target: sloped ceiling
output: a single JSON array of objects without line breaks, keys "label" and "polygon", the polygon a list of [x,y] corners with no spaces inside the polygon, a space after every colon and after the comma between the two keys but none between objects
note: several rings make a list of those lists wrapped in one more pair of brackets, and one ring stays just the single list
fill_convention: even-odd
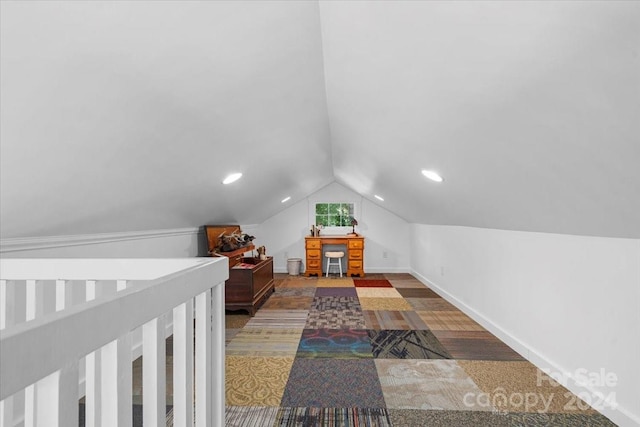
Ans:
[{"label": "sloped ceiling", "polygon": [[[380,194],[394,211],[411,222],[579,234],[640,237],[640,3],[605,2],[321,2],[324,53],[335,175],[337,180],[365,195]],[[441,184],[429,183],[419,174],[422,168],[437,170],[446,180]]]},{"label": "sloped ceiling", "polygon": [[[188,227],[211,223],[261,223],[285,207],[279,201],[287,195],[296,201],[335,180],[411,222],[619,237],[640,238],[640,25],[640,2],[373,2],[1,2],[1,107],[0,206],[2,238]],[[422,168],[438,170],[446,180],[440,184],[428,182],[419,174]],[[230,187],[219,183],[227,173],[240,170],[245,176]],[[373,199],[374,193],[385,197],[384,203]]]},{"label": "sloped ceiling", "polygon": [[[71,2],[2,2],[2,189],[2,237],[95,233],[187,227],[211,223],[258,223],[277,212],[285,195],[301,198],[333,180],[323,69],[318,4],[303,2],[183,2],[175,1]],[[231,187],[220,184],[226,174],[241,170],[245,177]]]}]

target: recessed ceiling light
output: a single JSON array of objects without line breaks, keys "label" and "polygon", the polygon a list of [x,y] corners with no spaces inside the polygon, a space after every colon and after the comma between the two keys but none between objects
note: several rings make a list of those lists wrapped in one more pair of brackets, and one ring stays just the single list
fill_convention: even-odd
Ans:
[{"label": "recessed ceiling light", "polygon": [[378,195],[374,195],[374,197],[380,201],[384,201],[384,197],[383,199],[382,197]]},{"label": "recessed ceiling light", "polygon": [[236,181],[242,177],[242,173],[233,173],[229,175],[221,182],[224,184],[228,184],[232,183]]},{"label": "recessed ceiling light", "polygon": [[444,180],[443,179],[438,173],[431,171],[423,169],[422,172],[423,175],[429,179],[430,179],[436,182],[441,182]]},{"label": "recessed ceiling light", "polygon": [[290,200],[292,198],[289,196],[285,198],[280,202],[283,203],[284,203]]}]

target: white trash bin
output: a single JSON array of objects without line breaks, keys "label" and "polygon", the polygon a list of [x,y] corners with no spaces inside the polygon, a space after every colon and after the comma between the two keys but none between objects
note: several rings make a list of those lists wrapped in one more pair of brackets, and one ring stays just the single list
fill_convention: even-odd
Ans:
[{"label": "white trash bin", "polygon": [[287,265],[288,273],[289,275],[296,276],[300,274],[302,258],[289,258],[287,261]]}]

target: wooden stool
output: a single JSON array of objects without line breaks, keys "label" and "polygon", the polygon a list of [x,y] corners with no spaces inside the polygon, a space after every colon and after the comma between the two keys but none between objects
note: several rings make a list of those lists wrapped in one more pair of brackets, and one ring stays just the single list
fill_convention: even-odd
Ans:
[{"label": "wooden stool", "polygon": [[[327,266],[326,277],[328,277],[330,268],[333,264],[333,266],[337,266],[339,267],[340,277],[342,277],[342,267],[341,260],[343,256],[344,258],[344,252],[340,251],[341,252],[332,252],[328,251],[324,253],[327,258]],[[335,259],[335,263],[331,261]]]}]

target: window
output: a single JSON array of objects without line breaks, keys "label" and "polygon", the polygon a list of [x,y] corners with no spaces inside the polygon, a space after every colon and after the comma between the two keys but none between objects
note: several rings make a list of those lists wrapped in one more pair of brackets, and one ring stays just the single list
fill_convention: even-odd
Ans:
[{"label": "window", "polygon": [[332,227],[351,226],[351,220],[354,214],[354,203],[317,203],[315,206],[315,226]]}]

